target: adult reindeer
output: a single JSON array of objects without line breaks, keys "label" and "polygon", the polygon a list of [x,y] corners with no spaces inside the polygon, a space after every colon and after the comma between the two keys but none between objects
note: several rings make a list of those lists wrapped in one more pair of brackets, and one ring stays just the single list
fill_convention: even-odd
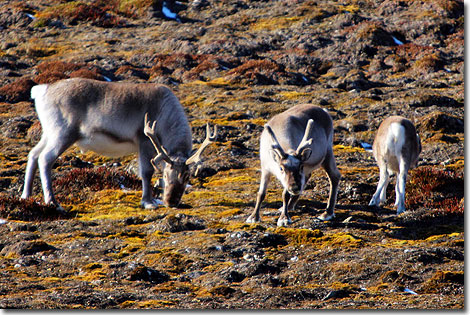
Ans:
[{"label": "adult reindeer", "polygon": [[[116,157],[138,152],[139,158],[140,173],[142,180],[142,196],[141,205],[148,209],[156,208],[157,204],[152,197],[151,180],[155,165],[162,160],[165,162],[164,173],[164,186],[163,201],[166,206],[178,207],[189,178],[189,164],[199,163],[202,151],[215,139],[217,130],[211,136],[207,125],[207,138],[196,153],[190,157],[192,150],[192,139],[191,130],[183,108],[175,95],[166,86],[151,84],[111,83],[79,78],[60,80],[54,83],[34,86],[31,91],[31,96],[35,101],[36,110],[43,129],[41,140],[29,153],[25,177],[24,189],[21,197],[25,199],[31,197],[34,174],[39,165],[45,204],[53,204],[62,209],[55,198],[52,189],[51,172],[52,166],[58,156],[75,143],[84,151],[91,150],[99,154]],[[154,123],[150,126],[149,117]],[[153,159],[157,151],[158,157]]]},{"label": "adult reindeer", "polygon": [[288,211],[293,210],[313,170],[321,166],[325,169],[330,181],[330,192],[326,211],[319,216],[319,220],[331,220],[334,216],[334,209],[336,201],[338,187],[341,176],[337,168],[332,148],[333,138],[333,125],[331,117],[326,110],[316,106],[306,104],[293,107],[288,110],[273,117],[265,126],[260,139],[261,181],[254,211],[246,221],[250,223],[260,221],[260,206],[265,197],[267,188],[271,175],[275,175],[284,186],[282,212],[277,222],[277,226],[284,226],[291,223]]}]

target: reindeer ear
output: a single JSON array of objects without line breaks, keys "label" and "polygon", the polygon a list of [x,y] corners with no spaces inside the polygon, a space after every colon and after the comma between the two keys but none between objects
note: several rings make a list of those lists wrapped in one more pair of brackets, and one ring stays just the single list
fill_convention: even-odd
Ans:
[{"label": "reindeer ear", "polygon": [[276,163],[280,163],[280,162],[282,158],[282,157],[278,151],[274,149],[270,149],[269,151],[271,155],[271,156]]},{"label": "reindeer ear", "polygon": [[309,147],[305,148],[301,151],[299,155],[301,162],[304,162],[309,159],[312,153],[312,152],[311,148],[307,148]]}]

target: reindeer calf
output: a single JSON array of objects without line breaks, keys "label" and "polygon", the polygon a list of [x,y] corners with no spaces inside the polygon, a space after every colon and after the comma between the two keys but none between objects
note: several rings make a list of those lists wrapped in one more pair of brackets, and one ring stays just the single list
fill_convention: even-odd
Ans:
[{"label": "reindeer calf", "polygon": [[397,215],[405,211],[405,189],[407,173],[410,168],[414,168],[417,164],[419,155],[421,151],[421,144],[420,139],[412,122],[405,118],[398,116],[391,116],[384,120],[379,127],[373,145],[373,153],[379,167],[380,173],[380,177],[376,191],[368,205],[374,206],[378,206],[386,200],[386,190],[389,183],[389,175],[396,173],[397,177],[395,189],[396,195],[396,200],[395,205],[397,208]]}]

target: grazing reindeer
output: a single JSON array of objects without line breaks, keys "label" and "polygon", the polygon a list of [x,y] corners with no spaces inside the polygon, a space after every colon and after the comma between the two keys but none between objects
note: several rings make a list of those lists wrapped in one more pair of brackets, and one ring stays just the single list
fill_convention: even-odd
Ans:
[{"label": "grazing reindeer", "polygon": [[[62,210],[55,198],[52,190],[51,169],[58,156],[75,143],[84,151],[90,150],[103,155],[115,157],[138,152],[143,191],[141,205],[149,210],[157,207],[157,203],[152,197],[151,180],[154,170],[151,160],[157,151],[159,155],[152,161],[155,165],[161,160],[165,161],[163,202],[168,206],[175,207],[179,204],[189,178],[189,164],[199,163],[201,153],[216,136],[216,131],[211,137],[207,126],[208,135],[205,142],[191,158],[192,140],[191,130],[183,108],[175,95],[166,86],[151,84],[111,83],[78,78],[59,81],[55,83],[33,86],[31,93],[43,131],[40,142],[29,153],[25,177],[24,189],[21,197],[25,199],[31,197],[34,174],[39,164],[45,203],[55,205]],[[146,132],[144,135],[144,116],[149,117],[154,121],[152,129],[147,117],[145,125]]]},{"label": "grazing reindeer", "polygon": [[293,107],[288,110],[273,117],[265,126],[260,138],[261,181],[254,210],[246,221],[251,223],[260,221],[260,206],[265,197],[267,188],[271,175],[275,175],[284,187],[282,212],[277,222],[277,226],[285,226],[291,223],[288,211],[293,210],[313,170],[321,166],[327,173],[330,183],[330,192],[326,211],[320,215],[319,220],[328,220],[333,219],[338,187],[341,176],[337,168],[332,148],[333,138],[333,125],[331,117],[326,110],[316,106],[306,104]]},{"label": "grazing reindeer", "polygon": [[411,121],[405,118],[398,116],[391,116],[384,120],[379,127],[373,145],[373,153],[379,167],[380,173],[380,177],[376,191],[368,205],[374,206],[378,206],[386,200],[386,190],[389,183],[389,175],[396,173],[397,177],[395,189],[396,197],[397,215],[405,211],[405,189],[407,173],[410,168],[416,167],[421,149],[421,143],[420,138],[416,131],[415,127]]}]

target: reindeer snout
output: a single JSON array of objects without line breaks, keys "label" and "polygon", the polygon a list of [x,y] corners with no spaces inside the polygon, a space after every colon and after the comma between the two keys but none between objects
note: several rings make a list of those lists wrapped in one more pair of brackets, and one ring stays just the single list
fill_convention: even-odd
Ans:
[{"label": "reindeer snout", "polygon": [[292,195],[299,195],[301,192],[301,188],[296,184],[295,184],[290,187],[289,192]]}]

